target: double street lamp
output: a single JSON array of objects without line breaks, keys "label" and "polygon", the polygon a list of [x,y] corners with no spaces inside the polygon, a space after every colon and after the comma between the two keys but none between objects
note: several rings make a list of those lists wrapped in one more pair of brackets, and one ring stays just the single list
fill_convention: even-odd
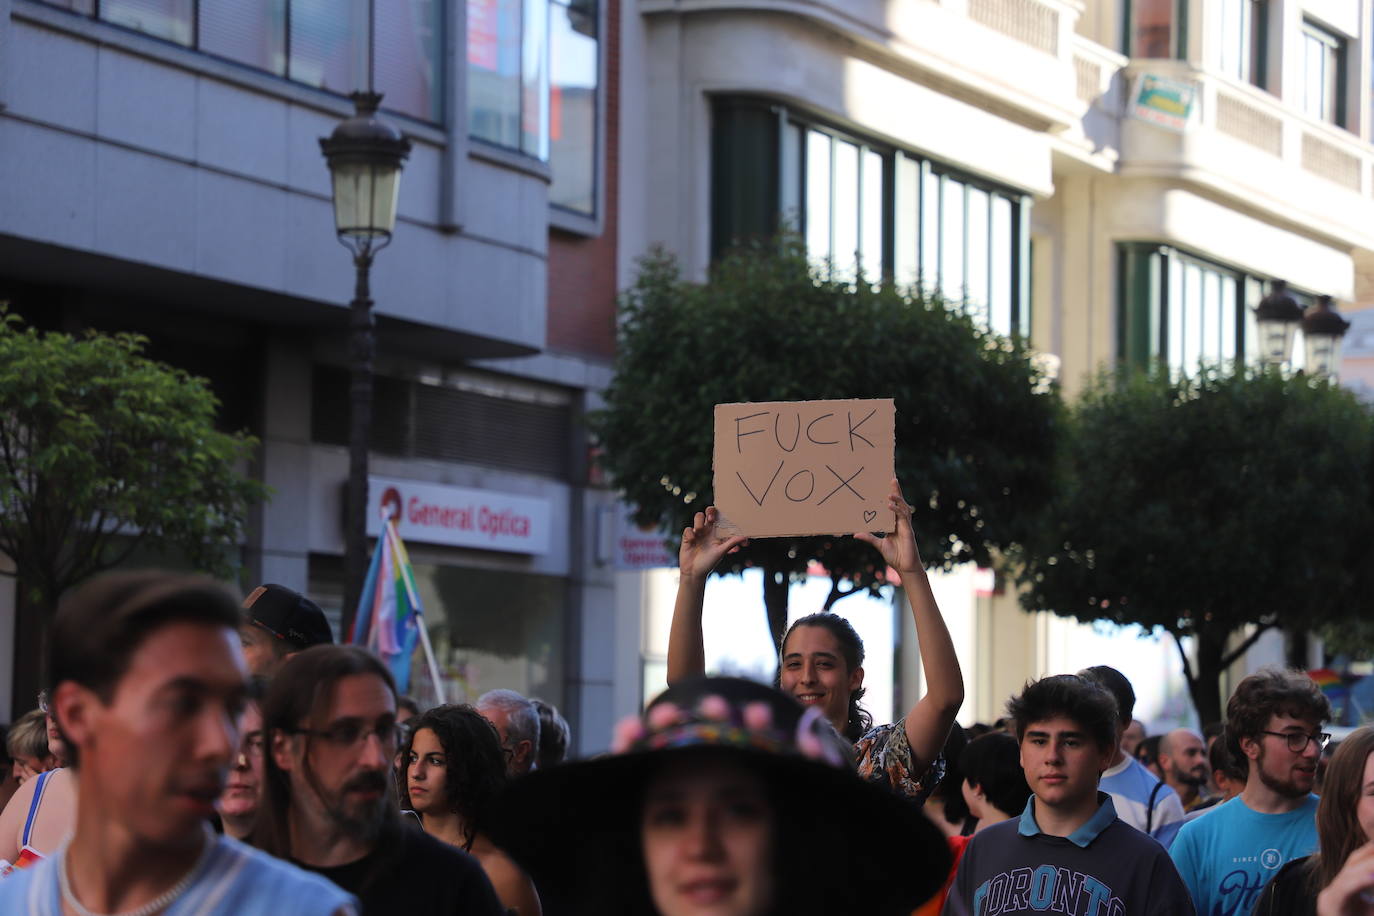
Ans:
[{"label": "double street lamp", "polygon": [[349,461],[345,513],[345,572],[343,618],[345,633],[357,608],[367,567],[366,514],[375,323],[369,286],[369,273],[374,255],[390,242],[395,225],[400,172],[412,146],[396,128],[376,115],[382,97],[381,93],[359,91],[351,94],[356,110],[354,116],[340,123],[330,136],[319,141],[332,177],[332,194],[338,240],[352,253],[356,271],[355,294],[350,306],[350,418]]},{"label": "double street lamp", "polygon": [[1331,296],[1320,296],[1314,305],[1304,309],[1288,291],[1286,281],[1274,280],[1270,291],[1254,309],[1259,337],[1261,362],[1273,366],[1285,366],[1290,359],[1297,330],[1301,327],[1304,345],[1304,372],[1334,379],[1339,371],[1342,339],[1351,324],[1336,311]]}]

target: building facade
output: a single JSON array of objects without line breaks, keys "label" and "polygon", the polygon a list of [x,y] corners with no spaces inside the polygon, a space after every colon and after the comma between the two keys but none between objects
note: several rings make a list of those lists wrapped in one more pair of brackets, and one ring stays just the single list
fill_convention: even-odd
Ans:
[{"label": "building facade", "polygon": [[[495,686],[545,697],[566,712],[578,735],[603,743],[615,713],[610,579],[587,549],[605,491],[589,486],[584,414],[610,374],[617,255],[618,5],[579,0],[0,0],[0,299],[39,328],[134,330],[148,335],[150,354],[209,378],[223,403],[220,422],[261,439],[257,472],[275,492],[252,520],[240,584],[278,582],[309,593],[337,620],[342,598],[342,491],[347,472],[347,311],[354,266],[333,235],[329,177],[317,141],[353,112],[347,93],[372,87],[384,94],[383,113],[414,145],[401,177],[398,228],[373,268],[377,347],[370,501],[398,492],[406,512],[403,525],[449,700],[469,700]],[[0,712],[32,708],[31,619],[8,587],[0,604]],[[425,674],[414,687],[423,698],[432,688]],[[467,511],[471,526],[448,524]]]},{"label": "building facade", "polygon": [[[622,144],[622,284],[636,252],[655,242],[674,250],[697,276],[729,240],[789,224],[801,232],[813,254],[847,270],[938,288],[1000,332],[1020,331],[1055,362],[1067,397],[1099,366],[1163,358],[1184,371],[1205,362],[1257,355],[1252,309],[1275,279],[1285,279],[1300,298],[1329,294],[1345,306],[1374,292],[1363,287],[1374,245],[1374,149],[1371,140],[1371,4],[1364,0],[744,0],[643,0],[626,5],[623,60],[643,81],[627,81],[621,107],[625,123],[646,126]],[[964,719],[991,721],[1028,676],[1070,668],[1076,625],[1022,614],[1013,596],[969,570],[939,587],[969,678]],[[921,689],[910,675],[897,689],[910,699]]]}]

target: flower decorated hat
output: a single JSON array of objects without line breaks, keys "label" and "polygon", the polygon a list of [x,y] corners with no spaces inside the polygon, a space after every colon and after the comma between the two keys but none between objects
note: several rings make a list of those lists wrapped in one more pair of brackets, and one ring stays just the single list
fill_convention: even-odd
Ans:
[{"label": "flower decorated hat", "polygon": [[785,694],[756,682],[735,678],[697,678],[678,682],[653,701],[643,715],[619,723],[610,755],[535,772],[513,783],[499,800],[487,834],[529,872],[540,892],[557,905],[549,912],[638,911],[624,900],[648,897],[639,860],[640,807],[647,781],[668,762],[692,755],[723,754],[760,775],[775,809],[780,846],[777,867],[783,896],[806,899],[806,911],[907,914],[941,888],[951,866],[947,845],[939,830],[913,804],[861,779],[853,772],[852,749],[815,707],[805,709]]}]

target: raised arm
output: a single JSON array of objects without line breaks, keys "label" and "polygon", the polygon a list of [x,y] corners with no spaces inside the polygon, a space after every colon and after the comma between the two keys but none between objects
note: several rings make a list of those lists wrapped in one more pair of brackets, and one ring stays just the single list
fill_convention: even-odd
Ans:
[{"label": "raised arm", "polygon": [[905,727],[913,758],[913,773],[921,773],[940,753],[965,696],[961,669],[947,628],[935,600],[916,544],[911,517],[912,508],[903,498],[898,481],[893,479],[889,496],[889,506],[896,516],[896,532],[888,537],[878,538],[867,532],[856,533],[855,537],[873,545],[901,578],[903,589],[912,610],[927,690],[925,695],[906,714]]},{"label": "raised arm", "polygon": [[725,536],[717,531],[718,511],[712,506],[695,515],[691,526],[684,529],[679,555],[679,581],[669,636],[667,671],[668,684],[705,673],[704,640],[702,626],[702,617],[706,580],[722,557],[748,542],[744,536]]}]

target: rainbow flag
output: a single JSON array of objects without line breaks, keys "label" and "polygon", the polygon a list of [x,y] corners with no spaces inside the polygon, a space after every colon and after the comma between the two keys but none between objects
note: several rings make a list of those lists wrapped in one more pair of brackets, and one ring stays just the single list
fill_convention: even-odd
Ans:
[{"label": "rainbow flag", "polygon": [[392,671],[399,693],[409,691],[411,660],[423,624],[422,610],[415,585],[413,571],[404,545],[396,531],[393,520],[387,519],[372,558],[348,640],[349,644],[362,645],[377,653]]}]

